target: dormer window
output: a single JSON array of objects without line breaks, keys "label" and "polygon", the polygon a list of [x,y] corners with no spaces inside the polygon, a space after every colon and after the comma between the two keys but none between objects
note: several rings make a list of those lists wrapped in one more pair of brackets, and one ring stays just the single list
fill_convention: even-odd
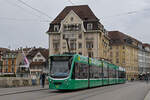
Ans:
[{"label": "dormer window", "polygon": [[75,19],[72,17],[71,16],[70,21],[73,21]]},{"label": "dormer window", "polygon": [[87,26],[87,30],[92,30],[93,28],[93,24],[92,23],[88,23]]},{"label": "dormer window", "polygon": [[57,32],[59,31],[59,25],[54,25],[54,31]]}]

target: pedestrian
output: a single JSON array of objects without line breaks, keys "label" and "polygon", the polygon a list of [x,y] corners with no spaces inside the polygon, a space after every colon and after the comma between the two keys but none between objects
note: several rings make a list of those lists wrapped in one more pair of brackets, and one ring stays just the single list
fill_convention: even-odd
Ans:
[{"label": "pedestrian", "polygon": [[45,84],[45,76],[46,78],[45,73],[42,72],[40,76],[40,79],[42,87],[44,88]]},{"label": "pedestrian", "polygon": [[146,73],[145,78],[146,83],[148,83],[149,79],[148,78],[148,73],[147,75]]}]

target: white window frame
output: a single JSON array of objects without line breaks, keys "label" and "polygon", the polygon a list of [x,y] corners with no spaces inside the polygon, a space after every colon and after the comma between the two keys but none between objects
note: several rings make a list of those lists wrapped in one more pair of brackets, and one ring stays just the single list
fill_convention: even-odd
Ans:
[{"label": "white window frame", "polygon": [[87,26],[87,30],[92,30],[93,28],[93,24],[92,23],[88,23]]},{"label": "white window frame", "polygon": [[59,25],[54,25],[54,30],[55,32],[59,31]]}]

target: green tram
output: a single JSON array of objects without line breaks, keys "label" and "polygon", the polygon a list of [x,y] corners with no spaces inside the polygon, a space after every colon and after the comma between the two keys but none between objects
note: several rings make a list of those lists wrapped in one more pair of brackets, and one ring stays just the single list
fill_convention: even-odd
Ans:
[{"label": "green tram", "polygon": [[50,56],[50,71],[48,80],[49,82],[49,87],[50,89],[67,90],[72,90],[79,89],[88,88],[106,85],[116,84],[121,83],[125,83],[126,79],[125,78],[125,69],[121,67],[119,67],[113,64],[108,63],[108,62],[90,58],[88,57],[82,56],[78,54],[70,55],[64,54],[62,55],[56,55]]}]

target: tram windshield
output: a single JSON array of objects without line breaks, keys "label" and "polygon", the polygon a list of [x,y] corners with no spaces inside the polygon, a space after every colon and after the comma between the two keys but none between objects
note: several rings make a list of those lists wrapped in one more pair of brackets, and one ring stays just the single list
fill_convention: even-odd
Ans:
[{"label": "tram windshield", "polygon": [[64,78],[68,77],[70,72],[72,60],[70,56],[55,56],[51,57],[50,72],[50,76],[53,78]]}]

